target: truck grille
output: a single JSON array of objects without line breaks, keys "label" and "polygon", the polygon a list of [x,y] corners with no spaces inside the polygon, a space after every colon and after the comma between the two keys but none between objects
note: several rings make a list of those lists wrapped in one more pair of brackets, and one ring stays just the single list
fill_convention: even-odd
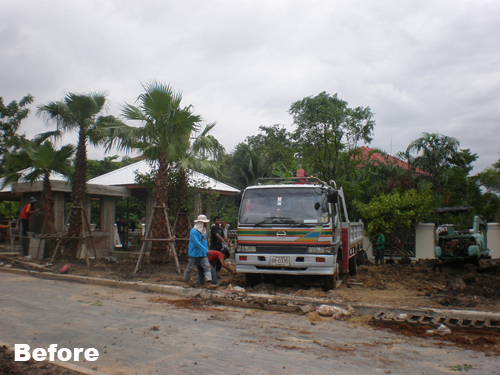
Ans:
[{"label": "truck grille", "polygon": [[256,252],[258,253],[277,254],[304,254],[308,252],[307,247],[305,246],[257,246],[256,248]]}]

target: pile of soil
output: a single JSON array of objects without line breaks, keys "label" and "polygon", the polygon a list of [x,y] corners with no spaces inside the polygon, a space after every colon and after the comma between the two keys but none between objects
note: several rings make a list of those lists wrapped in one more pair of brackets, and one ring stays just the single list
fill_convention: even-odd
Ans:
[{"label": "pile of soil", "polygon": [[431,301],[435,302],[442,306],[459,307],[474,307],[500,304],[500,267],[483,270],[473,265],[454,265],[443,268],[438,260],[420,260],[410,264],[387,264],[381,267],[371,266],[360,268],[358,276],[354,277],[358,281],[363,282],[364,286],[373,290],[385,290],[399,287],[406,290],[415,292]]},{"label": "pile of soil", "polygon": [[9,375],[83,375],[83,373],[70,370],[64,368],[44,361],[36,361],[32,360],[19,362],[14,361],[14,353],[5,346],[0,346],[0,374]]}]

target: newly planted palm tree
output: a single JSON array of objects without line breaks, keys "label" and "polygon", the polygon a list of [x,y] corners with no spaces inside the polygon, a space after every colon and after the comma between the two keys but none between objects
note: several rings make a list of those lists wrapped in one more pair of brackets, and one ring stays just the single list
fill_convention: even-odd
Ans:
[{"label": "newly planted palm tree", "polygon": [[[75,170],[72,187],[72,200],[73,206],[80,207],[84,207],[85,196],[86,192],[86,174],[87,142],[89,139],[92,144],[100,144],[103,140],[103,127],[99,126],[103,123],[112,123],[115,119],[111,116],[101,116],[100,114],[105,109],[106,99],[106,95],[102,93],[79,94],[69,93],[61,102],[52,102],[38,107],[37,115],[43,117],[49,122],[56,122],[57,126],[57,130],[46,134],[58,136],[67,131],[78,131],[78,142],[76,150],[75,166]],[[82,216],[77,210],[73,210],[70,219],[69,237],[77,237],[80,235],[82,227]],[[76,257],[77,247],[75,242],[74,246],[70,246],[67,252],[68,257]]]},{"label": "newly planted palm tree", "polygon": [[[208,133],[215,127],[216,123],[213,123],[206,126],[199,134],[192,138],[187,137],[183,143],[179,142],[175,147],[172,161],[175,163],[179,170],[179,182],[177,198],[177,205],[179,212],[175,236],[178,238],[187,238],[189,235],[189,218],[184,209],[184,204],[188,183],[187,170],[195,170],[216,177],[220,174],[219,166],[218,162],[224,153],[224,148],[214,136]],[[180,254],[187,254],[187,241],[176,241],[176,247]]]},{"label": "newly planted palm tree", "polygon": [[[114,127],[108,127],[108,148],[116,144],[119,150],[139,150],[157,169],[155,192],[154,198],[155,206],[167,206],[168,182],[169,169],[174,162],[178,161],[186,153],[179,150],[189,150],[189,140],[192,133],[198,131],[200,127],[201,117],[192,113],[192,106],[181,107],[182,95],[175,92],[170,86],[155,82],[143,85],[145,92],[138,97],[136,105],[126,104],[123,109],[123,116],[127,119],[142,122],[142,127],[133,127],[122,124]],[[153,238],[167,238],[166,223],[162,210],[156,210],[153,219]],[[153,243],[153,247],[150,257],[151,261],[165,261],[166,255],[166,246],[164,242]]]},{"label": "newly planted palm tree", "polygon": [[53,146],[51,142],[45,141],[42,145],[32,142],[30,146],[26,146],[17,154],[11,155],[18,163],[24,167],[22,171],[10,173],[6,176],[5,183],[29,182],[32,183],[41,179],[43,182],[42,197],[42,205],[45,215],[46,228],[48,234],[55,234],[56,230],[54,222],[54,204],[50,177],[53,172],[61,174],[65,176],[69,176],[72,170],[71,159],[75,150],[74,146],[70,145],[64,146],[57,150]]}]

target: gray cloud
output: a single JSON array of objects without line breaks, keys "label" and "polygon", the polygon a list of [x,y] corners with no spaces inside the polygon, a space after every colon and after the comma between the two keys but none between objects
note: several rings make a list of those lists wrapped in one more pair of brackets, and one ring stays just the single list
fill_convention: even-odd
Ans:
[{"label": "gray cloud", "polygon": [[[247,136],[257,133],[259,126],[280,123],[290,126],[292,121],[287,111],[292,102],[323,91],[338,95],[352,106],[371,106],[377,123],[372,146],[387,150],[395,152],[403,149],[423,132],[439,132],[459,139],[463,148],[469,148],[480,156],[474,171],[480,171],[500,158],[497,137],[500,114],[500,53],[498,38],[500,31],[500,4],[496,1],[361,1],[194,1],[51,1],[19,0],[2,4],[0,72],[1,96],[7,101],[18,99],[29,92],[35,96],[37,105],[62,98],[68,92],[85,92],[106,90],[109,94],[109,113],[118,114],[122,103],[134,101],[142,90],[141,83],[154,79],[170,83],[177,90],[182,91],[185,104],[192,104],[207,122],[219,122],[215,133],[229,151]],[[23,128],[30,136],[43,131],[42,120],[32,115]],[[103,156],[99,150],[91,150],[91,157]]]}]

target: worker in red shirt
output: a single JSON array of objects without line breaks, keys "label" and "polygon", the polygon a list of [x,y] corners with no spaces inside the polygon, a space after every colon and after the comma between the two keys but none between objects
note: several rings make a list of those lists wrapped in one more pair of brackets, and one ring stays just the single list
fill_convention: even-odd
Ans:
[{"label": "worker in red shirt", "polygon": [[[29,226],[29,219],[31,215],[32,214],[38,212],[38,209],[35,210],[35,206],[37,202],[36,198],[35,197],[31,197],[29,203],[23,207],[21,211],[20,216],[22,228],[22,237],[26,237],[28,236]],[[27,256],[27,252],[23,247],[22,252],[23,250],[23,255]]]},{"label": "worker in red shirt", "polygon": [[[211,266],[212,280],[212,285],[217,285],[218,283],[216,269],[215,271],[217,265],[220,264],[221,267],[225,269],[233,275],[237,273],[229,267],[224,261],[230,256],[228,255],[216,250],[208,250],[207,257]],[[204,275],[203,270],[199,266],[198,271],[198,288],[203,284],[203,277]]]}]

